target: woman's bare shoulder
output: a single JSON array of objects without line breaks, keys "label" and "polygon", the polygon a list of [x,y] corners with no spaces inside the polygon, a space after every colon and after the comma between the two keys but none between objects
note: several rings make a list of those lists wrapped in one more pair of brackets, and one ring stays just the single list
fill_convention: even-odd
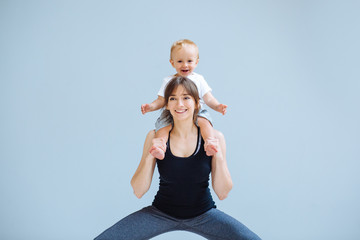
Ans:
[{"label": "woman's bare shoulder", "polygon": [[154,138],[155,136],[155,130],[153,129],[152,131],[151,129],[148,133],[146,137],[149,138],[147,137],[151,138]]},{"label": "woman's bare shoulder", "polygon": [[155,130],[151,130],[147,133],[146,137],[145,142],[151,142],[155,137]]},{"label": "woman's bare shoulder", "polygon": [[215,137],[221,140],[225,139],[225,138],[222,132],[218,130],[214,129]]}]

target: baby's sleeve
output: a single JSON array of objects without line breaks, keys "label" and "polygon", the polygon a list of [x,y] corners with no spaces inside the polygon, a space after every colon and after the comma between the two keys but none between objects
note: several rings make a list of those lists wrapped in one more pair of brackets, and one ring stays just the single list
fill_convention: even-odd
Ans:
[{"label": "baby's sleeve", "polygon": [[166,78],[164,78],[163,82],[158,92],[158,95],[162,97],[164,97],[164,92],[167,84],[169,80],[168,81],[168,77]]},{"label": "baby's sleeve", "polygon": [[213,90],[211,88],[206,81],[202,75],[199,79],[199,94],[201,98],[207,93]]}]

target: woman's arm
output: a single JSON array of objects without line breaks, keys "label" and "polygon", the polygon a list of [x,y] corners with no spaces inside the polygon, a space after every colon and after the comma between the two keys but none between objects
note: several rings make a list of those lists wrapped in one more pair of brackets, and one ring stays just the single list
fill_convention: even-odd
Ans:
[{"label": "woman's arm", "polygon": [[136,196],[136,197],[140,198],[147,192],[150,187],[153,175],[156,162],[155,158],[149,153],[149,150],[152,145],[152,141],[155,135],[155,131],[153,130],[148,133],[144,144],[142,157],[138,167],[136,171],[131,180],[131,185],[133,189]]},{"label": "woman's arm", "polygon": [[212,186],[215,192],[220,200],[224,200],[227,196],[233,186],[231,176],[227,166],[226,157],[226,150],[225,139],[222,133],[218,131],[215,131],[216,135],[216,139],[213,140],[214,144],[218,144],[220,146],[218,147],[219,151],[213,156],[212,161]]}]

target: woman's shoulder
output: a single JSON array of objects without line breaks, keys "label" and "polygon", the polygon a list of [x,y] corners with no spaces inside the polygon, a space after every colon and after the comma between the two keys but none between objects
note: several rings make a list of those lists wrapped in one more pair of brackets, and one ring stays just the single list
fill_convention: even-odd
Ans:
[{"label": "woman's shoulder", "polygon": [[146,137],[147,138],[151,138],[151,139],[155,137],[155,129],[150,130],[147,134]]},{"label": "woman's shoulder", "polygon": [[150,130],[147,134],[145,140],[145,142],[151,142],[155,137],[155,130],[153,129],[154,130]]},{"label": "woman's shoulder", "polygon": [[219,139],[224,139],[224,136],[222,132],[218,130],[214,129],[215,137]]}]

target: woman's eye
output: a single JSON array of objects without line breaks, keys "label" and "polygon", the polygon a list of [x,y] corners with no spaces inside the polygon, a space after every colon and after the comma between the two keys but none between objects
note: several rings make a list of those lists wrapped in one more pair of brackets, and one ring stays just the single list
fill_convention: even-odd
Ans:
[{"label": "woman's eye", "polygon": [[176,99],[172,97],[168,99],[170,100],[171,101],[175,100]]},{"label": "woman's eye", "polygon": [[185,100],[189,100],[191,98],[189,97],[184,97]]}]

